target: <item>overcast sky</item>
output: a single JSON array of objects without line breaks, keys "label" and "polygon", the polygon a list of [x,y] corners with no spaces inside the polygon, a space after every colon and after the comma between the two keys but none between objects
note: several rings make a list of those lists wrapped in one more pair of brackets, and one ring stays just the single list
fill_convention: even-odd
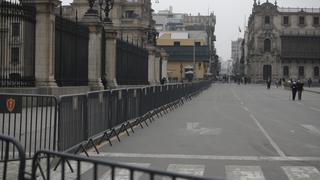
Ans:
[{"label": "overcast sky", "polygon": [[[253,0],[159,0],[159,3],[153,3],[153,8],[156,12],[159,10],[169,9],[169,5],[173,7],[173,12],[188,13],[195,15],[199,13],[205,15],[212,11],[215,13],[217,20],[216,29],[216,33],[215,31],[217,37],[216,46],[219,57],[220,56],[225,60],[231,59],[231,41],[236,40],[239,36],[243,37],[243,31],[245,23],[251,13],[253,4]],[[278,0],[278,6],[283,7],[309,7],[320,8],[320,0]],[[242,33],[240,34],[238,30],[240,26]],[[261,3],[267,1],[265,0],[261,0]],[[270,0],[270,2],[274,3],[274,0]]]},{"label": "overcast sky", "polygon": [[[199,13],[203,15],[207,15],[208,13],[213,11],[217,17],[216,32],[215,32],[217,37],[216,46],[219,57],[220,56],[225,60],[231,59],[231,41],[243,36],[243,32],[244,27],[246,18],[246,22],[252,10],[253,0],[158,0],[160,3],[153,3],[157,0],[152,0],[153,4],[153,8],[155,11],[169,9],[169,6],[172,6],[174,12],[186,13],[196,15]],[[278,5],[281,7],[309,7],[320,8],[320,0],[278,0]],[[71,0],[62,0],[63,4],[67,4],[73,1]],[[240,26],[242,33],[239,33],[238,29]],[[261,0],[261,3],[265,2],[267,0]],[[270,2],[274,3],[274,0],[270,0]]]}]

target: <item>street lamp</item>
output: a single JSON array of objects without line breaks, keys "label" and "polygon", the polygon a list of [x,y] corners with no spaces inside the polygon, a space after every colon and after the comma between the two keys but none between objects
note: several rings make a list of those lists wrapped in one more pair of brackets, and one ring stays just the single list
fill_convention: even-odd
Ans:
[{"label": "street lamp", "polygon": [[[103,0],[99,0],[100,12],[100,18],[102,19],[101,9],[103,11],[104,11],[105,16],[104,21],[105,22],[111,22],[111,19],[109,18],[109,14],[111,10],[112,9],[114,4],[114,0],[104,0],[104,1],[103,3]],[[106,2],[105,3],[105,7],[103,7],[104,2]],[[96,1],[94,0],[87,0],[90,1]]]}]

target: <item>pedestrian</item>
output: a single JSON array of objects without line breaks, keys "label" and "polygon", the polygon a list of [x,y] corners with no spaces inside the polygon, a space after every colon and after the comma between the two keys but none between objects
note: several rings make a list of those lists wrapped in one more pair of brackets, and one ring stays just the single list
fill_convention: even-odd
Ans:
[{"label": "pedestrian", "polygon": [[299,79],[297,83],[297,85],[296,83],[298,94],[298,100],[301,100],[302,96],[302,94],[304,83],[302,83]]},{"label": "pedestrian", "polygon": [[267,89],[270,89],[271,85],[271,80],[269,78],[267,81]]},{"label": "pedestrian", "polygon": [[311,78],[310,77],[308,80],[308,86],[310,89],[312,82]]},{"label": "pedestrian", "polygon": [[164,85],[166,82],[166,78],[164,76],[160,81],[161,85]]},{"label": "pedestrian", "polygon": [[296,82],[291,80],[290,82],[291,82],[292,97],[293,102],[294,101],[296,96],[297,90],[297,83]]}]

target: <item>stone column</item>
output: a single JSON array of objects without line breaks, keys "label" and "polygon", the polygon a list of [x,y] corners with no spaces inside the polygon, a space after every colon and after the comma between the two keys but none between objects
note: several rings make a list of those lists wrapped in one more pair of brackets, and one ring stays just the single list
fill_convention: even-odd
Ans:
[{"label": "stone column", "polygon": [[54,76],[55,70],[54,66],[55,56],[54,58],[55,52],[55,18],[54,11],[57,6],[61,2],[58,0],[32,0],[30,1],[25,1],[22,3],[33,5],[36,9],[36,22],[35,29],[36,33],[35,40],[35,78],[37,87],[57,87]]},{"label": "stone column", "polygon": [[156,56],[154,64],[154,79],[156,84],[159,83],[160,83],[160,67],[161,55],[161,51],[159,50],[156,51]]},{"label": "stone column", "polygon": [[115,88],[118,87],[117,81],[116,78],[116,39],[117,33],[113,28],[113,27],[112,23],[107,23],[107,22],[103,24],[104,28],[106,41],[106,45],[105,56],[106,57],[105,62],[106,60],[105,67],[106,73],[105,77],[107,82],[107,86],[111,88]]},{"label": "stone column", "polygon": [[155,48],[154,46],[148,46],[147,49],[149,54],[148,57],[148,80],[150,85],[154,85],[155,83],[154,72],[155,74],[155,60],[156,56],[155,58],[156,53]]},{"label": "stone column", "polygon": [[86,13],[81,21],[82,24],[86,25],[89,29],[89,37],[88,58],[88,80],[89,80],[88,84],[92,91],[93,90],[101,90],[104,88],[101,79],[101,50],[102,52],[101,46],[103,27],[101,23],[100,19],[97,13],[91,12],[92,13],[88,13],[90,12]]},{"label": "stone column", "polygon": [[161,51],[162,63],[162,76],[161,78],[165,77],[168,81],[167,68],[168,58],[168,54],[163,50]]}]

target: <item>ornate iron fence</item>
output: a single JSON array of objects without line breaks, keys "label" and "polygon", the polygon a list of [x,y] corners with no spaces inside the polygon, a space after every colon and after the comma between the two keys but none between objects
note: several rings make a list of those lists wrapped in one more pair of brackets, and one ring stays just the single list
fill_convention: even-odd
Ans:
[{"label": "ornate iron fence", "polygon": [[34,64],[35,56],[35,8],[28,6],[17,1],[0,1],[0,87],[11,87],[34,86],[35,78],[35,62]]},{"label": "ornate iron fence", "polygon": [[122,40],[118,39],[117,42],[117,47],[116,54],[117,58],[116,69],[116,76],[118,84],[123,85],[133,85],[148,84],[148,54],[147,50],[134,44],[127,41]]},{"label": "ornate iron fence", "polygon": [[56,16],[56,21],[55,48],[55,78],[58,86],[83,86],[88,85],[88,50],[89,32],[88,28],[77,23],[59,16]]}]

